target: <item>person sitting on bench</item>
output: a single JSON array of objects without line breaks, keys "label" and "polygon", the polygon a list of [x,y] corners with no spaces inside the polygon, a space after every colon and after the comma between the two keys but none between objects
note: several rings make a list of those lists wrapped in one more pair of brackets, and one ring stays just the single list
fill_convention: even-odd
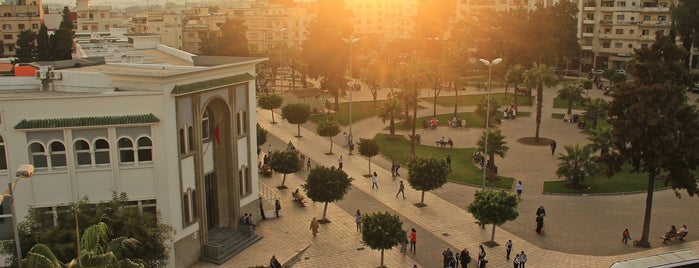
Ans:
[{"label": "person sitting on bench", "polygon": [[669,231],[667,232],[663,238],[663,243],[666,243],[666,241],[676,236],[677,236],[677,230],[675,225],[671,225],[671,227]]},{"label": "person sitting on bench", "polygon": [[683,225],[680,229],[677,234],[677,236],[680,240],[684,240],[684,237],[687,235],[688,231],[686,224],[683,224]]}]

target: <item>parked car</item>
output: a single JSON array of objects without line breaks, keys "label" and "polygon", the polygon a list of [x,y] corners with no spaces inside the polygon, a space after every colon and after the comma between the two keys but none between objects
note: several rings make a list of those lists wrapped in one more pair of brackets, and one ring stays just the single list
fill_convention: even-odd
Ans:
[{"label": "parked car", "polygon": [[699,86],[695,85],[691,85],[693,86],[689,86],[688,85],[687,90],[692,93],[699,94]]}]

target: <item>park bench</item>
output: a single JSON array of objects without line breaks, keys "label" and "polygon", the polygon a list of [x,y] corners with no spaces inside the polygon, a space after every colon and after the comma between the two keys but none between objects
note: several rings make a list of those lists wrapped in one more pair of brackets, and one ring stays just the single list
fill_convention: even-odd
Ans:
[{"label": "park bench", "polygon": [[304,196],[300,194],[298,190],[297,190],[293,192],[292,193],[293,201],[297,203],[299,206],[304,207],[305,205],[305,198]]},{"label": "park bench", "polygon": [[684,241],[684,238],[687,236],[688,232],[682,232],[684,233],[677,232],[679,233],[670,233],[659,236],[662,240],[663,238],[663,243],[666,243],[666,241],[675,239],[678,240]]},{"label": "park bench", "polygon": [[453,148],[453,144],[454,145],[452,140],[447,141],[443,141],[439,140],[435,142],[438,147],[445,148],[448,144],[450,148]]},{"label": "park bench", "polygon": [[270,169],[268,165],[264,165],[260,168],[259,173],[261,173],[263,175],[268,177],[273,175],[273,171]]}]

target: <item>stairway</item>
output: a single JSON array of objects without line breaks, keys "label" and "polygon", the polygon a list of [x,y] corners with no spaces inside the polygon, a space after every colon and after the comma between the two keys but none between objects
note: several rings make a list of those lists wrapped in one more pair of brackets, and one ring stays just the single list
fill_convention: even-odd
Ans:
[{"label": "stairway", "polygon": [[227,227],[209,229],[209,237],[204,246],[204,253],[202,257],[203,261],[214,263],[219,265],[222,264],[254,243],[262,238],[262,236],[258,236],[255,232],[249,229],[249,226],[242,226],[238,229]]}]

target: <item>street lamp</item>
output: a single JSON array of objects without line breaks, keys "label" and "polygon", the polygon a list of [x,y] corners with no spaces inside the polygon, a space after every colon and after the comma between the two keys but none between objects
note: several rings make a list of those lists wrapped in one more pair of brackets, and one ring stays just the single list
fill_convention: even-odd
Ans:
[{"label": "street lamp", "polygon": [[349,154],[347,155],[352,155],[353,145],[352,122],[352,91],[361,86],[353,81],[352,64],[352,49],[354,44],[358,42],[361,38],[355,37],[356,38],[343,39],[344,41],[349,43],[349,76],[350,78],[349,85],[349,134],[348,138]]},{"label": "street lamp", "polygon": [[[502,58],[497,58],[490,61],[483,59],[478,60],[489,68],[488,81],[489,85],[488,87],[488,91],[486,94],[487,105],[486,110],[485,140],[484,145],[484,159],[487,159],[487,151],[489,131],[489,124],[490,102],[490,92],[492,89],[492,66],[498,64],[502,62]],[[485,186],[487,170],[487,160],[484,160],[483,171],[482,190],[485,190]]]},{"label": "street lamp", "polygon": [[21,248],[17,226],[18,222],[16,214],[14,192],[15,187],[19,179],[29,178],[33,175],[34,169],[34,165],[24,164],[19,166],[16,173],[16,178],[12,181],[8,183],[8,190],[0,195],[0,202],[1,204],[5,197],[10,197],[11,207],[12,212],[13,228],[16,251],[18,262],[18,267],[21,268],[22,266],[21,262],[22,258]]}]

